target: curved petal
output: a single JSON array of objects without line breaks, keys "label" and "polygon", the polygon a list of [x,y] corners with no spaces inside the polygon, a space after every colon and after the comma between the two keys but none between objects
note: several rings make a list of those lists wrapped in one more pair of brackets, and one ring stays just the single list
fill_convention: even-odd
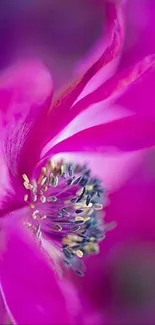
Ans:
[{"label": "curved petal", "polygon": [[[124,21],[125,19],[124,14],[124,5],[122,0],[116,0],[112,1],[106,0],[100,0],[96,2],[96,6],[99,5],[102,7],[100,11],[102,11],[103,19],[105,19],[105,26],[103,26],[103,31],[100,39],[96,43],[90,54],[84,58],[81,63],[77,68],[77,73],[87,71],[92,64],[92,62],[96,62],[103,55],[103,51],[107,50],[109,45],[112,44],[112,38],[115,33],[116,37],[115,42],[111,48],[113,55],[110,60],[111,61],[107,60],[107,64],[100,66],[100,70],[95,72],[96,73],[88,83],[78,98],[77,101],[96,89],[104,82],[113,75],[115,71],[119,61],[122,51],[124,40],[124,28],[125,30]],[[107,59],[108,57],[108,50],[107,52]],[[117,49],[117,52],[114,51]]]},{"label": "curved petal", "polygon": [[[61,94],[59,94],[57,100],[56,97],[51,107],[51,112],[48,117],[46,128],[46,134],[50,132],[50,139],[56,135],[65,126],[78,114],[82,111],[81,107],[72,114],[70,110],[72,106],[87,84],[90,91],[88,92],[92,92],[89,81],[98,74],[96,73],[101,70],[101,68],[105,69],[108,64],[117,56],[121,46],[122,42],[122,35],[120,31],[121,27],[120,28],[119,15],[119,11],[121,7],[120,2],[114,1],[115,2],[106,1],[111,13],[112,10],[111,36],[110,40],[105,50],[103,50],[102,54],[91,66],[85,73],[82,77],[77,80],[67,89]],[[60,122],[51,130],[52,121],[56,120]],[[94,79],[92,84],[95,84]],[[88,103],[91,104],[91,101]],[[87,107],[83,107],[84,109]]]},{"label": "curved petal", "polygon": [[108,123],[118,119],[126,117],[131,115],[131,114],[128,110],[118,106],[111,104],[110,106],[111,100],[106,99],[108,100],[92,105],[87,109],[80,114],[79,114],[55,137],[48,142],[43,149],[41,153],[41,159],[53,146],[77,133],[86,129],[94,126]]},{"label": "curved petal", "polygon": [[[140,80],[140,82],[145,85],[147,80],[147,78],[153,79],[153,77],[155,73],[155,55],[151,55],[146,57],[134,65],[131,65],[127,68],[121,71],[119,71],[111,78],[104,83],[99,88],[83,98],[73,105],[74,110],[73,110],[72,114],[79,113],[85,109],[90,105],[100,102],[107,99],[108,98],[112,99],[114,102],[118,98],[123,94],[127,92],[128,88],[130,89],[133,85],[138,84]],[[144,112],[148,112],[146,108]]]},{"label": "curved petal", "polygon": [[2,296],[1,294],[0,297],[0,324],[5,325],[9,323],[10,319],[6,309],[5,306]]},{"label": "curved petal", "polygon": [[152,67],[145,72],[144,76],[140,78],[130,85],[125,93],[124,93],[116,100],[116,104],[117,104],[141,115],[145,115],[149,116],[154,119],[155,115],[155,108],[154,110],[155,104],[154,88],[155,80],[155,62],[152,62]]},{"label": "curved petal", "polygon": [[[10,226],[1,229],[1,245],[0,250],[1,254],[0,263],[1,292],[2,292],[6,307],[11,318],[18,324],[73,324],[74,322],[72,318],[71,310],[67,310],[67,302],[63,293],[63,283],[56,271],[49,265],[42,252],[38,248],[37,243],[32,239],[31,234],[29,234],[20,226],[17,223],[16,226]],[[74,295],[72,297],[73,300]]]},{"label": "curved petal", "polygon": [[118,149],[124,151],[131,151],[150,147],[154,145],[155,141],[155,120],[147,118],[148,119],[135,115],[126,117],[109,122],[105,124],[95,126],[80,132],[55,145],[46,155],[51,156],[54,154],[62,152],[97,152],[99,153],[116,151]]},{"label": "curved petal", "polygon": [[[11,69],[11,79],[14,80],[13,93],[11,88],[11,101],[8,97],[8,84],[8,76],[1,78],[4,85],[1,92],[2,100],[1,100],[4,104],[4,108],[8,107],[5,121],[5,125],[14,116],[14,123],[18,121],[18,132],[14,129],[13,125],[10,132],[11,136],[7,138],[5,149],[7,162],[12,174],[15,175],[27,172],[30,174],[32,169],[39,158],[40,148],[45,144],[46,140],[48,141],[44,135],[44,132],[49,132],[51,138],[58,133],[57,127],[56,126],[51,129],[52,122],[59,119],[59,124],[61,129],[60,119],[65,117],[62,113],[62,108],[66,116],[68,111],[73,103],[89,81],[99,70],[105,66],[118,55],[122,41],[122,32],[121,28],[122,20],[120,12],[122,9],[121,2],[116,1],[112,2],[108,0],[106,3],[107,9],[110,15],[108,44],[104,50],[102,48],[100,58],[94,58],[90,68],[78,82],[70,88],[64,96],[57,103],[53,103],[51,113],[47,118],[43,126],[42,120],[49,108],[49,102],[48,100],[45,106],[45,100],[49,95],[49,87],[51,89],[51,85],[48,74],[42,71],[43,75],[38,75],[31,65],[31,71],[25,67],[22,72],[22,78],[20,72],[20,76],[16,77],[19,73],[14,74]],[[22,124],[24,118],[21,112],[21,106],[24,107],[24,111],[27,115],[26,121]],[[43,96],[37,97],[43,84],[43,90],[46,89]],[[32,147],[33,149],[33,155],[26,165],[25,161],[32,153]],[[33,110],[29,110],[29,105],[34,104]],[[23,89],[28,88],[25,95],[23,93]],[[38,119],[34,126],[34,117]],[[29,80],[33,80],[33,84],[30,84]],[[41,107],[38,110],[38,101]],[[10,83],[12,88],[13,83],[12,80]],[[32,96],[36,100],[32,101]],[[35,91],[31,90],[35,87]],[[15,142],[17,146],[13,146]],[[32,69],[33,71],[33,79],[32,76]],[[6,87],[5,87],[5,79],[6,81]],[[33,96],[29,95],[33,93]],[[36,143],[38,144],[36,149]],[[18,146],[18,152],[16,149]],[[19,148],[22,148],[20,152]]]},{"label": "curved petal", "polygon": [[[90,119],[88,119],[89,111],[96,109],[96,113],[101,115],[100,108],[102,104],[103,110],[103,115],[100,120],[104,120],[104,111],[109,105],[109,110],[114,107],[114,102],[116,102],[116,109],[113,114],[114,118],[116,114],[120,112],[120,106],[124,106],[119,104],[119,97],[123,96],[122,94],[126,93],[128,89],[134,87],[136,83],[143,82],[145,83],[145,79],[152,74],[154,75],[155,55],[144,58],[143,60],[121,72],[119,72],[113,77],[106,82],[100,87],[96,90],[91,93],[80,100],[71,108],[65,104],[65,99],[56,104],[49,115],[46,125],[45,134],[44,138],[46,139],[44,143],[48,142],[67,126],[71,125],[67,125],[76,118],[76,116],[78,120],[83,112],[83,117],[82,122],[80,127],[79,125],[79,130],[89,127]],[[146,106],[143,114],[150,115],[151,107],[150,109]],[[51,131],[51,125],[53,120],[58,120],[58,122]],[[134,110],[137,111],[137,107],[135,104]],[[75,132],[77,132],[77,128],[75,128]]]},{"label": "curved petal", "polygon": [[39,122],[42,126],[42,119],[47,114],[47,110],[49,110],[49,104],[51,100],[52,86],[51,76],[47,70],[42,65],[37,62],[26,62],[16,65],[4,72],[0,79],[0,97],[1,107],[0,111],[1,117],[0,121],[1,123],[1,137],[4,141],[4,152],[7,165],[12,175],[16,176],[20,174],[20,170],[18,170],[19,163],[28,166],[30,160],[22,161],[22,151],[28,158],[31,154],[31,163],[35,161],[36,158],[35,153],[32,149],[34,147],[29,145],[29,138],[33,139],[34,131],[36,140],[36,131],[35,124],[37,119],[37,128],[39,128]]}]

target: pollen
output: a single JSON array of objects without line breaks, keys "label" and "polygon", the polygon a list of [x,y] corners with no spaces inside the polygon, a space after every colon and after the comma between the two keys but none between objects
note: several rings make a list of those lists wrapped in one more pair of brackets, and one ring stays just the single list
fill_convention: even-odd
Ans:
[{"label": "pollen", "polygon": [[84,257],[83,256],[83,252],[81,250],[77,250],[76,252],[75,250],[75,254],[80,258]]},{"label": "pollen", "polygon": [[102,202],[105,202],[105,191],[102,187],[100,179],[93,177],[91,170],[84,166],[65,162],[62,160],[56,162],[51,159],[42,167],[39,177],[31,180],[26,174],[22,175],[24,188],[26,192],[24,196],[24,200],[30,208],[31,214],[30,219],[25,224],[33,233],[40,242],[45,234],[52,240],[59,242],[61,249],[63,262],[70,266],[78,274],[82,276],[83,272],[80,267],[77,269],[76,265],[82,265],[79,261],[84,260],[85,256],[99,253],[99,244],[105,237],[106,232],[109,228],[104,219],[104,206]]}]

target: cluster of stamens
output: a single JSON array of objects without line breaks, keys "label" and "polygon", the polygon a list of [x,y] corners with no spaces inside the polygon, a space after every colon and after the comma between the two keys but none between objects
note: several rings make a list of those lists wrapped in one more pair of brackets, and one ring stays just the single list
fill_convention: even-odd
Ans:
[{"label": "cluster of stamens", "polygon": [[83,166],[65,163],[62,161],[55,163],[51,160],[49,160],[45,167],[42,168],[41,173],[37,179],[33,179],[31,182],[26,174],[23,174],[23,184],[27,192],[24,197],[24,199],[29,205],[31,209],[31,218],[26,222],[26,226],[29,227],[38,238],[45,235],[52,239],[61,243],[61,249],[63,253],[65,263],[75,269],[78,274],[82,276],[82,272],[76,265],[78,260],[87,255],[99,253],[99,242],[103,240],[108,227],[103,221],[103,207],[102,203],[105,198],[104,190],[99,179],[92,177],[91,172],[86,166]]}]

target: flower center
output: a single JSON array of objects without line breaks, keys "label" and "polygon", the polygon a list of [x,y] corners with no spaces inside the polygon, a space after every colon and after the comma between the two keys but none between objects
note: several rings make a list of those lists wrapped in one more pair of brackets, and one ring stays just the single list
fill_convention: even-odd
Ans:
[{"label": "flower center", "polygon": [[[30,219],[26,222],[26,226],[30,228],[36,236],[37,238],[41,240],[42,235],[45,235],[50,239],[54,240],[60,244],[63,255],[64,262],[73,268],[83,256],[99,253],[99,242],[105,238],[105,234],[109,226],[104,224],[103,215],[103,201],[105,201],[105,192],[99,179],[92,177],[91,171],[85,166],[81,166],[76,164],[64,163],[62,160],[56,163],[52,160],[49,160],[44,168],[42,168],[41,173],[38,178],[30,181],[26,174],[22,174],[23,180],[23,184],[27,192],[24,197],[25,202],[29,204],[32,213]],[[77,274],[82,275],[82,271],[77,270],[75,266]]]}]

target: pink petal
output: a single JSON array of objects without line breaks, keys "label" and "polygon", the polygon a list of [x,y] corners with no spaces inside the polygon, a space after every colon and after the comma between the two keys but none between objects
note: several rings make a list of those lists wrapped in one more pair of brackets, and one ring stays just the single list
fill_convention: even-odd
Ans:
[{"label": "pink petal", "polygon": [[[130,284],[129,293],[124,296],[124,299],[130,298],[131,288],[132,282],[135,289],[135,284],[136,268],[132,272],[131,258],[138,254],[136,258],[138,262],[136,266],[140,276],[146,265],[151,275],[155,267],[153,258],[155,239],[155,203],[154,199],[155,183],[155,175],[154,160],[155,154],[154,149],[145,151],[141,151],[141,158],[133,171],[131,176],[118,191],[110,195],[110,203],[106,210],[106,220],[110,221],[114,219],[117,223],[117,227],[112,231],[108,233],[106,238],[101,245],[101,253],[87,261],[87,270],[85,278],[81,279],[76,278],[77,284],[82,296],[96,313],[101,313],[105,323],[119,324],[142,324],[143,320],[148,324],[153,324],[155,317],[154,312],[155,298],[154,294],[149,306],[134,306],[133,308],[128,304],[124,309],[123,301],[121,306],[119,301],[121,293],[121,288],[115,286],[117,277],[116,270],[119,270],[120,261],[125,257],[124,262],[129,264],[128,268],[129,276],[124,285],[124,292]],[[145,274],[147,280],[147,274],[144,273],[140,281],[145,281],[146,287]],[[109,261],[113,266],[112,273],[108,267]],[[122,276],[127,271],[123,270]],[[154,291],[154,280],[152,286]],[[137,265],[140,261],[140,267]],[[147,251],[147,246],[149,250]]]},{"label": "pink petal", "polygon": [[[48,142],[61,131],[74,119],[79,117],[78,115],[88,109],[87,114],[89,114],[89,109],[92,110],[93,104],[95,109],[98,104],[97,111],[97,115],[100,108],[99,104],[104,105],[103,108],[110,106],[114,107],[114,103],[122,94],[126,92],[128,88],[133,86],[141,80],[145,82],[145,77],[150,74],[154,72],[155,56],[149,56],[144,59],[136,64],[137,65],[132,66],[121,72],[119,72],[113,77],[106,82],[100,87],[96,90],[91,93],[80,100],[70,109],[70,105],[71,95],[74,94],[74,90],[65,97],[55,104],[55,105],[51,111],[51,113],[48,117],[48,120],[46,124],[46,135],[43,137],[47,139],[45,140]],[[86,116],[84,115],[84,119],[83,119],[79,130],[88,127],[89,122]],[[59,122],[51,129],[51,125],[53,120],[58,120]],[[145,113],[148,115],[150,111],[148,110],[146,105],[144,114]],[[135,111],[137,108],[135,106]],[[114,115],[115,117],[116,111]],[[103,114],[104,116],[104,109]]]},{"label": "pink petal", "polygon": [[[103,84],[103,85],[89,95],[75,103],[69,112],[65,111],[66,115],[63,115],[63,110],[61,111],[61,115],[57,115],[61,106],[61,101],[60,103],[60,107],[53,108],[51,115],[51,119],[48,115],[48,120],[46,124],[46,131],[48,134],[44,137],[50,140],[43,150],[42,155],[54,144],[80,131],[90,127],[96,125],[108,122],[121,117],[127,116],[131,114],[132,110],[137,111],[139,106],[135,105],[133,107],[122,105],[121,99],[125,97],[128,93],[128,89],[134,89],[135,85],[146,83],[148,76],[154,75],[154,64],[155,60],[154,56],[150,56],[137,63],[134,67],[132,66],[125,70],[116,74],[116,75]],[[52,117],[60,121],[51,129]],[[142,113],[150,115],[151,111],[151,107],[149,111],[146,104],[144,112],[140,111],[141,115]],[[53,140],[52,136],[56,135],[58,134]],[[126,109],[126,108],[130,108],[131,112]],[[131,97],[130,102],[131,100],[136,97]],[[63,129],[60,133],[58,132]],[[115,101],[117,105],[114,104]],[[52,137],[50,139],[49,135]]]},{"label": "pink petal", "polygon": [[[96,90],[91,93],[87,96],[80,100],[73,106],[74,111],[70,113],[74,116],[79,113],[85,109],[90,105],[100,102],[109,98],[114,101],[127,91],[129,87],[129,89],[136,84],[142,83],[146,84],[148,77],[152,82],[153,77],[155,73],[155,55],[151,55],[146,57],[134,65],[132,65],[122,71],[118,71],[115,75],[104,83]],[[149,110],[145,109],[145,113]],[[144,94],[145,97],[145,91]],[[152,85],[151,88],[152,90]]]},{"label": "pink petal", "polygon": [[116,120],[108,123],[89,128],[78,133],[59,143],[48,152],[48,156],[58,153],[63,152],[96,152],[100,153],[107,152],[118,149],[124,151],[128,151],[146,148],[153,146],[155,142],[155,121],[152,119],[148,119],[138,116],[134,115]]},{"label": "pink petal", "polygon": [[[86,71],[84,75],[75,82],[58,97],[58,99],[56,98],[51,110],[51,114],[48,116],[48,120],[46,126],[46,133],[48,133],[48,137],[52,138],[78,114],[84,109],[88,107],[83,106],[83,109],[80,105],[80,109],[75,110],[74,114],[69,110],[88,83],[89,93],[93,90],[89,84],[89,82],[94,76],[94,78],[101,69],[105,69],[120,52],[122,41],[122,37],[121,28],[119,20],[121,5],[115,2],[107,1],[107,5],[112,16],[112,21],[110,24],[112,30],[111,33],[111,37],[109,42],[107,45],[106,49],[101,51],[102,55],[96,61],[92,61],[93,63],[91,67]],[[59,120],[59,122],[51,131],[51,125],[55,120]],[[92,80],[94,86],[96,84],[94,80]],[[95,89],[100,86],[96,85]],[[103,97],[104,100],[107,96]],[[89,105],[92,103],[89,101]],[[106,80],[102,80],[102,82]]]},{"label": "pink petal", "polygon": [[86,129],[97,125],[104,124],[119,119],[123,117],[123,118],[131,115],[131,113],[127,110],[121,107],[111,104],[111,99],[92,105],[87,109],[80,114],[77,115],[57,136],[52,139],[48,143],[43,149],[41,153],[41,157],[42,157],[56,144],[60,142],[65,139],[66,139],[75,134]]},{"label": "pink petal", "polygon": [[[81,94],[80,93],[80,98],[84,97],[91,92],[97,88],[110,77],[115,71],[119,61],[123,45],[124,37],[124,9],[123,2],[119,0],[115,0],[112,2],[108,0],[99,0],[98,3],[102,6],[103,16],[103,20],[105,20],[105,26],[103,26],[103,32],[100,39],[96,43],[89,56],[84,57],[83,60],[77,68],[77,73],[87,71],[93,63],[97,61],[102,55],[103,51],[107,50],[112,43],[112,38],[116,35],[115,43],[111,49],[114,55],[113,55],[111,61],[107,60],[107,65],[100,66],[100,70],[95,72],[97,73],[94,76],[88,83]],[[117,47],[118,51],[116,53],[115,51]],[[107,59],[108,57],[108,50],[107,52]],[[98,5],[96,2],[96,6]]]},{"label": "pink petal", "polygon": [[[14,122],[18,121],[18,131],[13,126],[9,132],[12,136],[7,138],[5,150],[6,154],[8,167],[13,175],[19,175],[24,172],[30,174],[36,162],[39,158],[39,149],[48,141],[48,137],[52,138],[58,132],[57,128],[62,128],[62,124],[60,119],[64,117],[62,113],[62,106],[64,111],[67,116],[68,111],[73,103],[89,81],[98,71],[112,61],[118,55],[122,41],[122,33],[121,26],[122,17],[120,13],[122,9],[120,4],[107,1],[107,9],[110,15],[109,28],[110,37],[108,39],[107,48],[101,50],[101,55],[94,59],[93,63],[90,68],[78,82],[77,85],[73,85],[72,89],[70,89],[68,95],[63,97],[61,100],[61,105],[58,103],[53,107],[50,114],[47,119],[47,126],[45,121],[42,123],[44,117],[49,108],[49,101],[45,104],[45,99],[48,98],[51,91],[51,84],[48,73],[41,70],[42,75],[38,73],[38,68],[31,66],[29,70],[26,65],[20,72],[20,68],[14,75],[14,71],[9,71],[9,77],[11,74],[11,82],[8,78],[8,75],[4,76],[2,80],[4,84],[3,88],[1,92],[3,107],[8,108],[5,112],[5,125],[10,119],[14,118]],[[53,121],[57,121],[60,116],[58,125],[52,128]],[[24,124],[19,126],[19,122],[24,120]],[[24,117],[21,111],[21,107],[24,108]],[[35,126],[33,125],[34,117],[36,121]],[[27,112],[27,117],[25,122],[25,112]],[[15,142],[18,148],[18,152],[14,144]],[[8,89],[11,94],[11,96],[8,96]],[[28,106],[31,106],[34,105],[33,110]],[[27,159],[31,154],[31,160]],[[32,80],[32,85],[28,80]],[[64,118],[62,123],[66,123]],[[43,132],[47,133],[47,137]],[[40,93],[41,88],[41,95],[37,95]],[[38,109],[39,104],[41,109]],[[33,157],[32,154],[32,149],[33,147]],[[36,149],[36,143],[38,144]],[[20,151],[19,148],[23,148]]]},{"label": "pink petal", "polygon": [[4,137],[5,152],[7,164],[12,175],[17,175],[21,172],[18,169],[19,160],[24,170],[25,164],[28,168],[29,159],[22,161],[23,155],[31,156],[31,163],[33,163],[36,158],[35,154],[29,144],[29,137],[33,138],[33,133],[35,129],[34,122],[38,121],[42,126],[42,120],[49,109],[49,101],[51,101],[52,83],[50,74],[41,64],[34,62],[25,63],[23,64],[18,64],[6,71],[1,77],[0,100],[1,104],[1,108],[0,112],[1,116],[1,137]]},{"label": "pink petal", "polygon": [[6,309],[5,306],[2,296],[0,294],[0,323],[1,325],[5,325],[8,324],[8,323],[10,320]]},{"label": "pink petal", "polygon": [[[71,311],[67,309],[67,302],[63,293],[63,283],[56,271],[54,271],[52,266],[50,266],[35,242],[31,235],[24,231],[24,229],[16,224],[16,226],[10,226],[1,230],[1,253],[0,266],[1,288],[5,303],[10,316],[14,319],[17,324],[73,324],[73,321]],[[13,214],[10,218],[14,218]]]},{"label": "pink petal", "polygon": [[152,67],[145,72],[143,76],[130,85],[125,93],[116,100],[116,104],[117,104],[130,110],[145,116],[146,115],[151,116],[151,118],[154,118],[155,114],[155,108],[154,110],[155,104],[154,88],[155,80],[155,61],[152,66]]}]

